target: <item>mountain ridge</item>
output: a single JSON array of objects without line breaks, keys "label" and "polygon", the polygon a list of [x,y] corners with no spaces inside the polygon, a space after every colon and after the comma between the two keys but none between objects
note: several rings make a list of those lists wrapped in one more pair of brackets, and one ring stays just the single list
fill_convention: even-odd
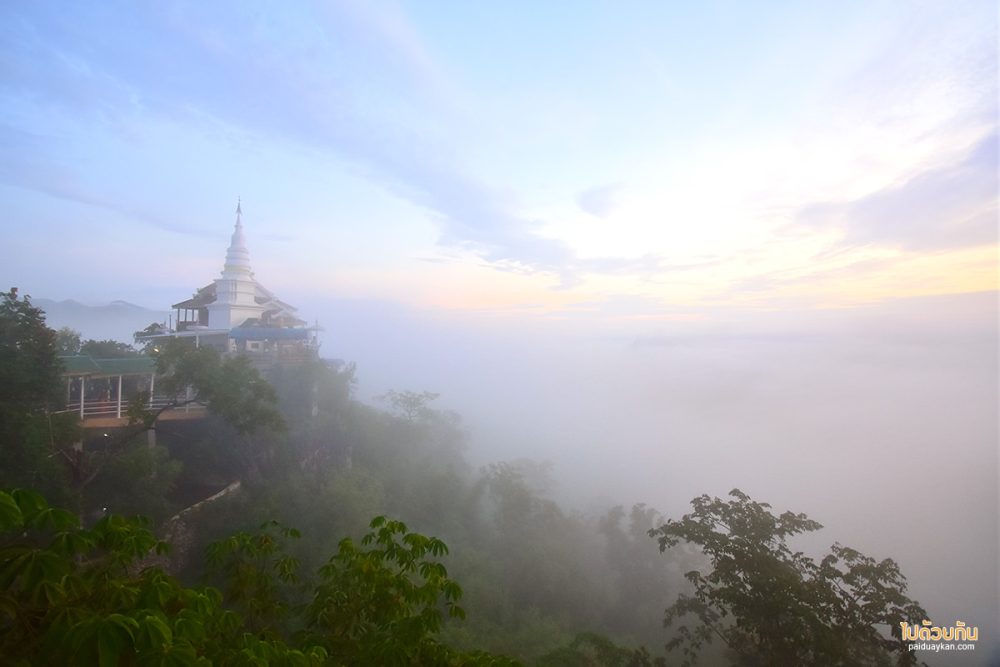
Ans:
[{"label": "mountain ridge", "polygon": [[115,300],[103,305],[87,305],[73,299],[67,299],[59,301],[45,298],[33,298],[31,303],[45,311],[47,324],[54,329],[68,327],[80,332],[82,338],[101,340],[109,339],[127,343],[133,343],[133,333],[144,328],[153,322],[167,321],[168,310],[154,310],[122,300]]}]

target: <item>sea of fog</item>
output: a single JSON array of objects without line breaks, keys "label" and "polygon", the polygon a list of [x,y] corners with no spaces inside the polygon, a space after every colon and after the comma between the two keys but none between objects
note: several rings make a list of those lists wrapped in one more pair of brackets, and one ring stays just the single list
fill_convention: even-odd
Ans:
[{"label": "sea of fog", "polygon": [[437,391],[439,406],[460,412],[471,434],[469,457],[478,464],[524,457],[554,463],[555,496],[584,512],[601,512],[611,505],[644,502],[671,516],[680,516],[692,498],[703,493],[720,496],[737,487],[780,511],[804,512],[826,526],[803,546],[818,556],[836,541],[874,557],[895,559],[910,582],[910,596],[922,602],[936,624],[945,625],[960,620],[980,628],[979,650],[973,655],[924,656],[932,664],[983,664],[998,645],[998,381],[996,293],[913,299],[834,310],[769,313],[720,318],[709,312],[696,321],[623,322],[590,314],[529,320],[406,311],[383,305],[353,302],[328,304],[323,353],[357,362],[361,397],[370,401],[389,388]]},{"label": "sea of fog", "polygon": [[[975,654],[921,655],[931,664],[985,664],[1000,648],[998,598],[998,414],[997,293],[905,299],[836,310],[802,309],[768,313],[696,312],[696,317],[631,318],[616,309],[596,307],[546,315],[419,311],[388,303],[331,299],[320,295],[288,295],[323,324],[322,356],[357,363],[358,398],[374,404],[387,389],[438,391],[437,407],[459,412],[469,433],[468,458],[476,465],[523,458],[552,463],[554,498],[585,514],[601,514],[613,505],[645,502],[669,516],[681,516],[697,494],[724,495],[736,487],[781,511],[804,512],[825,526],[798,546],[818,557],[837,541],[874,557],[895,559],[910,582],[910,596],[922,602],[938,626],[961,621],[981,628]],[[89,337],[87,321],[71,321]]]}]

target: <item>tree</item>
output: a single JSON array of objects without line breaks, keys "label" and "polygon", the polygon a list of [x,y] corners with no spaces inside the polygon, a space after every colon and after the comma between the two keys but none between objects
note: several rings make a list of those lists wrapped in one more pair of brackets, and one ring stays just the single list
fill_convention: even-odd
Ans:
[{"label": "tree", "polygon": [[31,304],[29,297],[19,298],[17,289],[13,288],[8,292],[0,293],[0,485],[37,487],[61,501],[68,501],[66,471],[55,455],[79,436],[74,415],[53,414],[62,400],[61,365],[57,356],[57,334],[46,325],[43,311]]},{"label": "tree", "polygon": [[168,332],[167,327],[162,323],[153,322],[143,329],[133,333],[134,348],[139,350],[143,354],[149,355],[157,351],[159,346],[158,339],[154,336],[159,336]]},{"label": "tree", "polygon": [[664,607],[683,585],[682,573],[693,566],[690,554],[675,549],[670,560],[665,560],[648,534],[650,529],[662,524],[665,519],[658,511],[643,504],[635,504],[627,514],[622,506],[613,507],[598,521],[597,529],[605,538],[606,573],[610,581],[610,599],[604,608],[603,626],[618,633],[626,633],[647,645],[659,642],[663,632],[661,615]]},{"label": "tree", "polygon": [[80,528],[74,514],[50,507],[40,495],[26,491],[0,492],[0,652],[6,664],[121,665],[198,665],[225,664],[324,665],[326,657],[320,646],[299,648],[247,632],[242,616],[224,607],[218,590],[185,588],[157,567],[141,567],[150,553],[163,553],[168,545],[155,539],[144,520],[108,515],[91,528]]},{"label": "tree", "polygon": [[[158,387],[171,398],[155,410],[147,409],[149,394],[141,393],[132,399],[126,412],[128,423],[108,437],[102,448],[91,452],[70,451],[64,447],[58,451],[68,463],[72,471],[73,487],[78,496],[105,472],[114,468],[113,463],[123,461],[136,446],[138,436],[155,428],[158,418],[167,410],[193,403],[201,403],[235,429],[243,445],[236,454],[241,457],[245,471],[256,475],[262,452],[250,446],[248,438],[256,430],[266,428],[283,429],[283,422],[277,409],[274,391],[244,357],[223,359],[215,349],[207,347],[198,348],[183,340],[171,340],[162,345],[156,360]],[[143,467],[154,464],[157,457],[138,456],[134,462]],[[152,468],[151,473],[155,477],[158,471]],[[129,347],[112,341],[115,346]],[[170,480],[168,475],[161,482]]]},{"label": "tree", "polygon": [[56,347],[59,355],[75,355],[80,353],[81,343],[81,333],[69,327],[62,327],[56,332],[57,340]]},{"label": "tree", "polygon": [[[62,368],[56,352],[60,339],[65,349],[73,348],[75,331],[57,333],[45,325],[44,313],[12,289],[0,299],[0,485],[40,488],[61,502],[74,502],[79,513],[85,511],[84,491],[102,475],[107,488],[123,490],[128,487],[161,491],[168,488],[178,468],[163,452],[137,451],[137,437],[154,428],[159,417],[165,410],[199,401],[237,431],[243,446],[233,453],[241,457],[244,470],[255,475],[262,460],[269,455],[265,448],[249,442],[250,434],[259,429],[283,427],[274,391],[245,358],[222,358],[213,348],[196,348],[182,340],[166,341],[157,357],[158,385],[174,397],[158,410],[147,410],[149,395],[136,395],[127,408],[128,425],[111,433],[99,448],[87,452],[78,446],[81,436],[76,414],[54,413],[63,395]],[[80,351],[103,357],[135,355],[130,346],[113,341],[86,341]],[[145,493],[144,510],[161,513],[164,509],[153,493]]]},{"label": "tree", "polygon": [[62,369],[56,350],[57,334],[46,325],[44,311],[30,304],[30,296],[19,300],[17,287],[8,292],[0,294],[0,406],[10,410],[24,412],[36,412],[54,408],[61,398],[60,381]]},{"label": "tree", "polygon": [[379,400],[386,401],[389,405],[392,413],[408,421],[428,420],[434,411],[427,405],[439,397],[438,393],[427,391],[418,392],[389,390],[384,394],[377,397]]},{"label": "tree", "polygon": [[675,638],[666,645],[669,650],[682,647],[685,665],[693,665],[701,648],[716,637],[739,656],[739,665],[892,665],[909,665],[917,662],[900,635],[900,621],[920,622],[927,614],[917,603],[906,596],[906,580],[892,559],[878,561],[837,543],[819,563],[788,546],[787,538],[821,529],[821,525],[802,514],[787,512],[775,517],[768,504],[755,502],[738,489],[733,489],[730,502],[703,495],[692,500],[693,512],[649,531],[663,551],[685,541],[699,546],[713,568],[706,575],[696,569],[685,575],[695,588],[692,595],[681,595],[666,611],[664,625],[671,626],[687,615],[694,615],[701,624],[693,628],[680,624]]},{"label": "tree", "polygon": [[578,634],[569,645],[561,647],[542,656],[536,664],[540,667],[665,667],[666,663],[663,658],[653,658],[645,648],[631,649],[617,645],[606,637],[590,632]]},{"label": "tree", "polygon": [[[189,339],[170,339],[160,345],[156,358],[158,385],[165,394],[175,397],[155,412],[142,411],[141,415],[147,428],[153,425],[163,411],[191,403],[200,403],[235,430],[238,440],[232,454],[238,457],[244,479],[259,479],[263,476],[265,464],[272,462],[277,451],[266,438],[266,434],[285,431],[285,423],[277,406],[276,392],[245,356],[222,357],[216,349],[207,346],[195,347]],[[256,439],[256,435],[264,435],[265,439]]]},{"label": "tree", "polygon": [[[436,559],[448,551],[441,540],[409,532],[404,524],[378,516],[360,546],[345,539],[311,588],[308,605],[282,606],[284,584],[298,584],[297,562],[282,553],[280,536],[296,537],[295,530],[280,530],[276,537],[273,524],[257,535],[241,533],[212,547],[211,554],[225,576],[226,595],[214,588],[187,588],[150,563],[150,554],[162,554],[169,546],[153,537],[146,520],[109,515],[90,528],[80,528],[74,514],[50,507],[38,493],[0,490],[0,652],[6,664],[123,665],[256,665],[333,666],[354,665],[513,666],[515,661],[479,652],[461,653],[437,641],[444,608],[452,618],[465,616],[458,604],[462,591]],[[296,612],[298,632],[289,632],[280,621]]]},{"label": "tree", "polygon": [[465,619],[465,612],[459,605],[463,590],[449,575],[444,565],[435,559],[448,554],[447,546],[439,539],[409,532],[404,523],[379,516],[371,522],[369,533],[357,544],[349,538],[342,540],[336,553],[319,571],[321,579],[306,609],[307,631],[312,640],[322,645],[333,658],[347,664],[379,665],[450,664],[492,664],[486,655],[481,662],[473,656],[462,656],[435,639],[443,624],[442,608],[450,618]]},{"label": "tree", "polygon": [[89,339],[80,345],[79,353],[98,359],[125,358],[139,356],[140,354],[132,345],[109,339],[105,340],[99,340]]},{"label": "tree", "polygon": [[148,416],[155,420],[164,410],[195,402],[206,405],[210,411],[222,418],[240,434],[245,435],[262,428],[284,429],[284,423],[277,407],[277,398],[273,389],[253,366],[249,359],[243,356],[223,358],[213,347],[195,347],[190,340],[172,339],[162,343],[156,357],[158,385],[164,393],[174,397],[164,408]]},{"label": "tree", "polygon": [[530,609],[568,621],[572,620],[574,634],[580,627],[592,627],[601,613],[604,601],[596,597],[595,568],[586,566],[589,557],[594,556],[595,564],[600,563],[589,533],[579,518],[566,514],[555,501],[542,495],[540,490],[549,485],[548,465],[525,460],[488,465],[476,489],[481,495],[478,503],[483,513],[484,534],[481,538],[490,549],[490,569],[496,573],[492,591],[478,591],[487,594],[490,606],[506,603],[524,610]]}]

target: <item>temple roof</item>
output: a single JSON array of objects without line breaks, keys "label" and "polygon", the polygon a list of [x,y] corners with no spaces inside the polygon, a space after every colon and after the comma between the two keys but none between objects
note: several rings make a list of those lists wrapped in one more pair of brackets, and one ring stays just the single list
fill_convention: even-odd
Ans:
[{"label": "temple roof", "polygon": [[[277,298],[268,290],[254,281],[254,285],[256,292],[254,299],[257,304],[265,307],[263,319],[273,324],[278,324],[282,326],[301,326],[307,323],[297,316],[297,308]],[[216,301],[216,285],[214,282],[199,289],[190,299],[171,305],[175,309],[197,309],[204,308]]]},{"label": "temple roof", "polygon": [[201,288],[189,299],[172,305],[171,307],[175,309],[196,309],[204,307],[216,300],[216,286],[214,282]]}]

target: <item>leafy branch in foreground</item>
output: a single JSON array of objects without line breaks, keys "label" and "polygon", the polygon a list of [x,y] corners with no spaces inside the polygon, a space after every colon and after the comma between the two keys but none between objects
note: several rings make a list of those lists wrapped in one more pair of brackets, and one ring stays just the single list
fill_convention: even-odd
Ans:
[{"label": "leafy branch in foreground", "polygon": [[690,614],[699,620],[698,626],[677,625],[675,638],[666,645],[669,651],[681,647],[685,665],[694,664],[702,647],[717,638],[740,657],[741,664],[778,665],[805,664],[842,665],[910,665],[918,663],[900,636],[900,621],[918,622],[927,616],[919,604],[906,596],[906,580],[892,559],[877,561],[854,550],[834,543],[829,554],[819,562],[789,548],[787,539],[823,527],[805,515],[787,512],[775,517],[768,504],[755,502],[738,489],[733,489],[730,502],[704,495],[692,500],[693,512],[649,531],[663,551],[685,541],[699,546],[713,568],[706,574],[694,569],[685,576],[694,586],[693,594],[680,596],[666,611],[664,625],[671,626]]},{"label": "leafy branch in foreground", "polygon": [[[0,653],[10,664],[119,665],[445,665],[514,665],[512,660],[479,652],[461,653],[439,643],[435,638],[443,623],[441,608],[461,619],[461,590],[435,558],[448,552],[442,541],[407,531],[405,524],[378,516],[360,547],[347,539],[323,569],[306,605],[283,606],[278,613],[267,613],[262,605],[282,598],[282,584],[298,585],[297,563],[283,553],[270,525],[262,535],[239,534],[213,548],[212,556],[228,580],[226,597],[215,588],[185,588],[157,567],[143,567],[144,558],[167,549],[149,530],[146,520],[107,516],[90,529],[81,528],[75,514],[50,507],[40,495],[24,490],[0,491]],[[296,613],[298,618],[281,628],[277,623]]]}]

